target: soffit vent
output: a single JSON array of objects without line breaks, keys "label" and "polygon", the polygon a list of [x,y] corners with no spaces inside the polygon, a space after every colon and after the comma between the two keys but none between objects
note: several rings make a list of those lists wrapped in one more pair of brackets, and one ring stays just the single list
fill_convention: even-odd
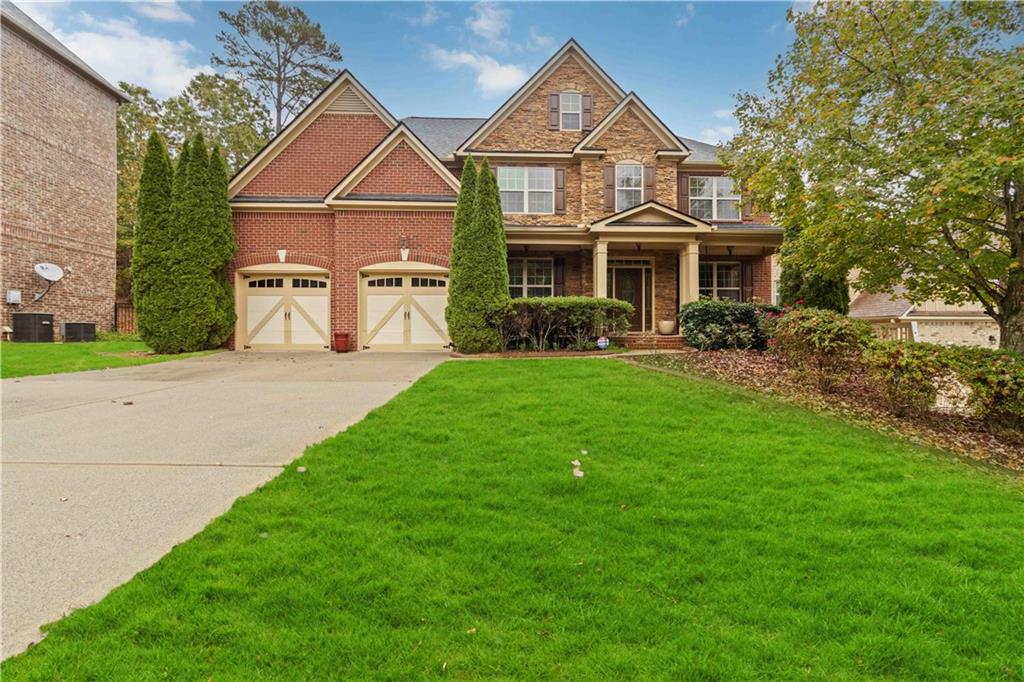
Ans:
[{"label": "soffit vent", "polygon": [[352,88],[348,87],[343,90],[327,108],[327,113],[362,114],[372,114],[373,112],[367,103]]}]

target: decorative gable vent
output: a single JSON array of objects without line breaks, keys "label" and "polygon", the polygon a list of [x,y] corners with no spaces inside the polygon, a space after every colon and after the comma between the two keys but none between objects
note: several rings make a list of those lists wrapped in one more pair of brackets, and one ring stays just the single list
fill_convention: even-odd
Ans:
[{"label": "decorative gable vent", "polygon": [[327,113],[360,114],[372,114],[373,112],[365,100],[351,87],[346,87],[334,100],[327,108]]}]

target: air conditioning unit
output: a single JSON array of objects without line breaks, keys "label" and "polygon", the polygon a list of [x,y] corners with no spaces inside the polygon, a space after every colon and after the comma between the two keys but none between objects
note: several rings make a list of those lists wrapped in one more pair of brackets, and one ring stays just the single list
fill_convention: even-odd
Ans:
[{"label": "air conditioning unit", "polygon": [[83,342],[96,340],[95,327],[95,323],[73,322],[62,322],[60,326],[61,328],[61,337],[64,342]]},{"label": "air conditioning unit", "polygon": [[13,313],[13,340],[19,342],[54,342],[53,325],[53,314],[45,313]]}]

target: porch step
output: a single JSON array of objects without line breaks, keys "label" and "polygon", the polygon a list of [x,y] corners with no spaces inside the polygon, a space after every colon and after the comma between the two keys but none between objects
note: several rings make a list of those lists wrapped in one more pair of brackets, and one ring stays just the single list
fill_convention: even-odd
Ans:
[{"label": "porch step", "polygon": [[622,346],[631,350],[681,350],[687,347],[685,341],[681,335],[651,335],[631,334],[624,336],[610,337],[610,340],[617,345]]}]

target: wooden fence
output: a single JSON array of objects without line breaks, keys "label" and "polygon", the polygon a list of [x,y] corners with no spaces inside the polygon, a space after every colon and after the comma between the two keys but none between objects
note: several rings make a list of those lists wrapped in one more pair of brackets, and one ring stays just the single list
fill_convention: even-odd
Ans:
[{"label": "wooden fence", "polygon": [[114,330],[118,332],[133,334],[137,333],[135,310],[131,303],[115,303],[114,318]]}]

